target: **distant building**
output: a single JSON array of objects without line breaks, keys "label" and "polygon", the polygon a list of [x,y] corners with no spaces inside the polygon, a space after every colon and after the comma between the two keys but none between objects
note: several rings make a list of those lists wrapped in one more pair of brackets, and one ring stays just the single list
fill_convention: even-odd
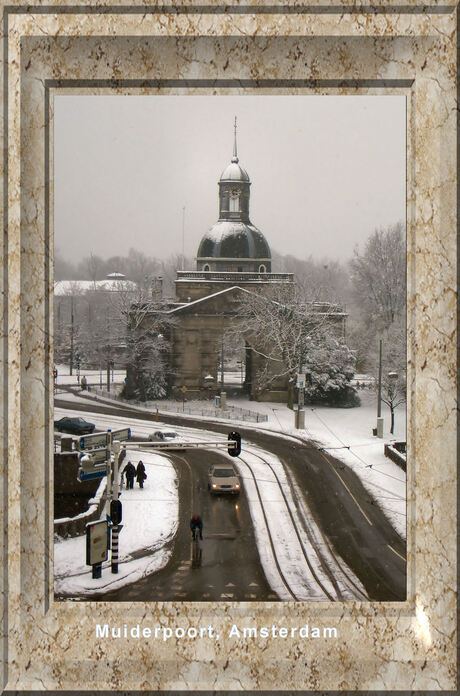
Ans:
[{"label": "distant building", "polygon": [[87,368],[106,368],[108,362],[115,362],[119,365],[125,365],[125,346],[120,325],[117,296],[123,294],[128,302],[135,297],[138,285],[119,272],[113,272],[101,280],[59,280],[54,283],[54,343],[55,363],[62,362],[70,365],[71,369],[78,370],[80,363]]},{"label": "distant building", "polygon": [[114,272],[107,275],[105,279],[101,280],[65,280],[55,281],[54,286],[54,290],[55,304],[60,302],[59,298],[65,297],[67,298],[73,296],[75,297],[83,295],[88,292],[100,291],[105,292],[120,292],[122,291],[135,292],[137,285],[135,282],[128,280],[124,274],[118,272]]}]

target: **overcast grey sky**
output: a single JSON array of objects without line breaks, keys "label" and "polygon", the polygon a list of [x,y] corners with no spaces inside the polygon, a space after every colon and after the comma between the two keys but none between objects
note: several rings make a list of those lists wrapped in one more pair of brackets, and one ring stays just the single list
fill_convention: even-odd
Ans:
[{"label": "overcast grey sky", "polygon": [[251,96],[169,96],[60,96],[55,97],[54,167],[55,183],[55,248],[65,259],[77,261],[91,253],[104,257],[127,254],[132,247],[161,259],[182,251],[182,219],[185,205],[185,255],[195,256],[201,237],[218,218],[218,179],[232,157],[234,116],[238,116],[238,155],[251,180],[250,218],[266,237],[273,251],[305,258],[349,259],[356,244],[361,246],[374,229],[405,219],[406,104],[404,96]]}]

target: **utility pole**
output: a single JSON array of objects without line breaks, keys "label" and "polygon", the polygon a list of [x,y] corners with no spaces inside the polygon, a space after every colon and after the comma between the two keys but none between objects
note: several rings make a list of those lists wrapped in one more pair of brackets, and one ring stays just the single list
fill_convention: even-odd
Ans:
[{"label": "utility pole", "polygon": [[185,206],[183,206],[182,225],[182,271],[186,270],[185,269]]},{"label": "utility pole", "polygon": [[71,294],[70,303],[70,353],[69,368],[70,376],[72,376],[73,372],[74,347],[74,298]]},{"label": "utility pole", "polygon": [[224,381],[224,335],[222,332],[221,349],[221,386],[220,401],[220,405],[221,409],[226,409],[226,395]]},{"label": "utility pole", "polygon": [[377,408],[377,424],[376,433],[379,438],[383,438],[383,419],[381,416],[381,404],[382,382],[382,362],[383,342],[380,338],[379,345],[379,358],[378,381]]},{"label": "utility pole", "polygon": [[305,412],[304,408],[305,396],[305,376],[302,372],[303,366],[303,351],[300,357],[298,378],[298,404],[296,424],[297,429],[304,429],[305,425]]},{"label": "utility pole", "polygon": [[221,347],[221,389],[224,390],[224,338],[222,334]]}]

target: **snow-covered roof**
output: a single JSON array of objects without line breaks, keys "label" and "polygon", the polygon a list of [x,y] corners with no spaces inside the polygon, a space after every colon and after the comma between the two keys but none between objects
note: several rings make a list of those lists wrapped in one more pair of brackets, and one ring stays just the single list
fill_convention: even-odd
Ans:
[{"label": "snow-covered roof", "polygon": [[197,258],[201,260],[209,258],[242,259],[253,259],[267,261],[271,259],[271,254],[269,246],[262,232],[249,222],[238,220],[225,220],[219,219],[206,233],[201,240],[197,255]]},{"label": "snow-covered roof", "polygon": [[136,290],[137,286],[135,282],[128,280],[124,280],[117,277],[108,279],[94,281],[90,280],[63,280],[54,282],[54,295],[58,296],[81,295],[93,291],[126,291],[131,292]]},{"label": "snow-covered roof", "polygon": [[220,291],[219,291],[193,301],[186,303],[181,304],[181,305],[170,310],[168,313],[176,313],[188,308],[199,305],[199,304],[230,292],[238,290],[239,291],[252,295],[254,294],[245,289],[238,286],[233,286]]}]

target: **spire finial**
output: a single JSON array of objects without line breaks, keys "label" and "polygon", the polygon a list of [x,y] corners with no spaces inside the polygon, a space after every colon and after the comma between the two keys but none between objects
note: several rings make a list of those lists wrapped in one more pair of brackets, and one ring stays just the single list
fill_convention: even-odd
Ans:
[{"label": "spire finial", "polygon": [[237,154],[237,118],[235,115],[234,126],[234,145],[232,161],[238,163],[239,160]]}]

